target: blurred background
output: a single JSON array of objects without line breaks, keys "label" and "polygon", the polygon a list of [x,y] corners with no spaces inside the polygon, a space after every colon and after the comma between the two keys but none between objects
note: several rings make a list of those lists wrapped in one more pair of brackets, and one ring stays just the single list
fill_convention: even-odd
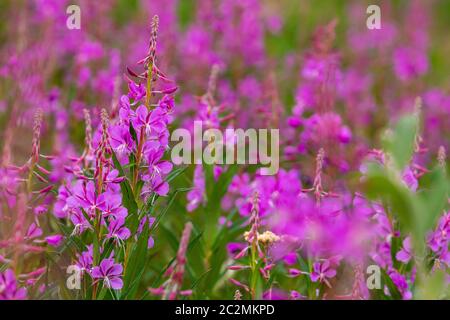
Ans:
[{"label": "blurred background", "polygon": [[[313,36],[318,27],[336,21],[335,38],[331,46],[339,55],[339,67],[344,71],[355,71],[342,81],[352,81],[351,76],[369,81],[369,85],[359,84],[368,88],[372,96],[371,134],[384,124],[390,116],[383,108],[398,109],[409,103],[405,97],[414,92],[422,95],[438,87],[444,95],[448,95],[450,62],[450,43],[448,35],[450,24],[450,3],[446,0],[418,1],[376,1],[382,8],[382,29],[371,31],[366,28],[366,7],[374,1],[338,1],[278,0],[215,1],[211,0],[111,0],[99,1],[5,0],[0,2],[0,134],[0,147],[5,145],[4,133],[10,119],[14,118],[14,127],[23,139],[14,139],[12,148],[18,160],[28,153],[28,142],[31,137],[30,122],[34,108],[41,107],[56,115],[59,111],[68,117],[62,122],[69,127],[70,142],[80,142],[82,130],[77,130],[78,120],[82,119],[82,109],[86,107],[98,113],[100,107],[111,106],[126,86],[123,76],[126,72],[126,66],[131,66],[146,53],[149,38],[151,16],[158,14],[160,18],[160,32],[158,38],[158,60],[162,70],[175,79],[179,87],[176,112],[184,115],[196,107],[191,97],[202,95],[206,89],[212,64],[221,64],[223,72],[219,82],[218,99],[232,110],[244,110],[250,104],[264,105],[268,86],[274,86],[284,114],[288,114],[296,104],[301,79],[301,67],[313,44]],[[426,53],[428,68],[418,78],[407,82],[397,80],[393,68],[395,47],[415,47]],[[68,30],[66,9],[69,4],[79,5],[81,12],[81,30]],[[247,126],[250,122],[245,118],[258,116],[247,112],[242,115],[242,125]],[[345,108],[346,101],[340,101],[338,96],[336,108]],[[59,122],[55,120],[53,129],[57,130]]]}]

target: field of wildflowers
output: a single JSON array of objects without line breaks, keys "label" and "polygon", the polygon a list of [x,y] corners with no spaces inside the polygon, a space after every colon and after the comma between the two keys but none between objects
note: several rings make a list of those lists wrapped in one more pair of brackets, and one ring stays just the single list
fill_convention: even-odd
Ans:
[{"label": "field of wildflowers", "polygon": [[[376,1],[380,8],[379,25],[369,29],[370,1],[256,0],[20,0],[0,1],[0,300],[17,299],[234,299],[238,300],[275,299],[297,300],[362,299],[449,299],[450,187],[448,152],[450,148],[450,2],[445,0],[406,0]],[[173,134],[176,130],[194,134],[194,121],[201,121],[204,128],[222,132],[233,128],[278,130],[280,139],[266,149],[280,164],[275,174],[263,174],[260,155],[255,163],[224,161],[215,149],[215,162],[180,162],[173,151],[178,141]],[[237,143],[234,135],[212,140],[233,146]],[[204,149],[211,137],[199,142]],[[190,158],[189,149],[179,156]]]}]

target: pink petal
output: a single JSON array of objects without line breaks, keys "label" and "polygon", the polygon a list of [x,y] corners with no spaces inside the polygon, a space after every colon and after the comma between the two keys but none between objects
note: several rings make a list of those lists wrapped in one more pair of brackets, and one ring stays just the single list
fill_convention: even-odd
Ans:
[{"label": "pink petal", "polygon": [[410,254],[403,250],[399,250],[401,251],[397,252],[396,257],[397,260],[402,262],[404,263],[408,263],[411,257]]},{"label": "pink petal", "polygon": [[112,289],[119,290],[123,287],[123,282],[121,278],[115,277],[111,279],[110,280],[110,285]]}]

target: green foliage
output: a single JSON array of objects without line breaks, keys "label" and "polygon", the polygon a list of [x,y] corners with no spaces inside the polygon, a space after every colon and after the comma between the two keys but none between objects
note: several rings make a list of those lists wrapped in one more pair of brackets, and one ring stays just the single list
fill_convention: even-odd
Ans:
[{"label": "green foliage", "polygon": [[[413,155],[415,139],[417,132],[416,127],[417,121],[414,116],[405,116],[399,120],[392,135],[386,140],[386,162],[384,166],[376,164],[369,164],[367,178],[365,182],[366,192],[369,197],[375,200],[380,200],[385,206],[391,219],[398,222],[399,227],[403,234],[410,234],[413,241],[414,254],[419,257],[426,257],[426,233],[435,228],[438,217],[444,212],[448,197],[449,181],[444,168],[438,166],[422,177],[419,191],[415,192],[409,189],[402,180],[402,172],[409,163]],[[429,297],[433,291],[438,292],[443,291],[435,277],[441,276],[427,274],[428,267],[425,261],[419,261],[417,278],[419,283],[416,292],[416,297]],[[394,288],[390,282],[390,278],[384,274],[384,280],[395,299]],[[399,243],[394,241],[392,251],[393,258],[398,249]]]}]

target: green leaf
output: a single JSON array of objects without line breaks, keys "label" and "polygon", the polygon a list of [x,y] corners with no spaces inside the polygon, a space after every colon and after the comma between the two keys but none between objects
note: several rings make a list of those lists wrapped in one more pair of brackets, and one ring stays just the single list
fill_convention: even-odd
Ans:
[{"label": "green leaf", "polygon": [[398,170],[403,170],[410,160],[414,151],[416,135],[417,133],[417,117],[413,115],[409,115],[401,118],[398,122],[391,137],[390,136],[386,142],[386,150],[391,154]]},{"label": "green leaf", "polygon": [[170,182],[180,175],[184,173],[188,167],[181,167],[173,170],[168,174],[165,180],[169,183]]},{"label": "green leaf", "polygon": [[402,296],[398,289],[395,285],[390,277],[382,267],[381,269],[381,273],[383,281],[383,282],[388,288],[391,295],[391,298],[395,300],[402,300]]},{"label": "green leaf", "polygon": [[424,191],[420,192],[418,195],[420,206],[419,225],[422,229],[422,234],[434,227],[439,217],[445,209],[448,200],[448,186],[445,172],[442,168],[438,167],[430,173],[424,176],[427,180],[427,186],[424,186]]},{"label": "green leaf", "polygon": [[155,230],[159,224],[161,220],[166,214],[174,202],[177,196],[180,192],[185,192],[191,190],[191,188],[178,188],[180,189],[176,189],[170,196],[169,195],[168,202],[162,211],[157,215],[153,224],[151,228],[151,231]]},{"label": "green leaf", "polygon": [[133,294],[137,288],[134,284],[132,287],[132,283],[140,283],[142,276],[142,271],[144,268],[147,256],[149,235],[150,231],[147,223],[145,223],[142,231],[138,238],[137,243],[130,242],[127,244],[131,246],[131,252],[127,261],[124,277],[123,295],[121,296],[125,299],[132,298]]},{"label": "green leaf", "polygon": [[161,234],[167,243],[171,248],[173,252],[176,252],[178,248],[178,239],[174,232],[172,231],[163,224],[160,224],[159,229],[161,233]]},{"label": "green leaf", "polygon": [[406,230],[406,231],[415,232],[417,227],[415,211],[413,204],[414,201],[408,189],[403,185],[382,171],[375,169],[376,170],[370,171],[365,184],[367,195],[371,198],[376,199],[380,197],[387,203],[391,205],[392,211],[398,218],[401,224]]},{"label": "green leaf", "polygon": [[444,299],[448,298],[446,291],[446,289],[448,290],[445,271],[441,270],[436,270],[435,272],[426,276],[423,280],[418,288],[416,289],[417,299],[426,300],[433,300]]},{"label": "green leaf", "polygon": [[134,128],[130,122],[129,129],[130,135],[131,135],[135,143],[138,144],[138,141],[136,132]]},{"label": "green leaf", "polygon": [[219,218],[221,207],[221,200],[226,193],[231,182],[238,168],[237,164],[230,165],[227,170],[223,172],[216,181],[213,175],[213,165],[204,164],[205,176],[205,189],[207,193],[207,203],[204,209],[205,221],[204,220],[205,228],[205,239],[207,243],[207,247],[211,246],[215,238],[217,231],[216,225]]},{"label": "green leaf", "polygon": [[63,246],[60,251],[60,252],[64,252],[67,247],[70,246],[74,248],[74,252],[80,252],[84,251],[86,246],[84,244],[81,240],[77,237],[72,236],[72,231],[69,227],[65,226],[62,222],[58,221],[57,225],[61,231],[64,235],[66,240]]},{"label": "green leaf", "polygon": [[114,241],[111,239],[109,239],[104,246],[103,251],[101,255],[100,261],[101,261],[106,258],[109,257],[114,248]]}]

